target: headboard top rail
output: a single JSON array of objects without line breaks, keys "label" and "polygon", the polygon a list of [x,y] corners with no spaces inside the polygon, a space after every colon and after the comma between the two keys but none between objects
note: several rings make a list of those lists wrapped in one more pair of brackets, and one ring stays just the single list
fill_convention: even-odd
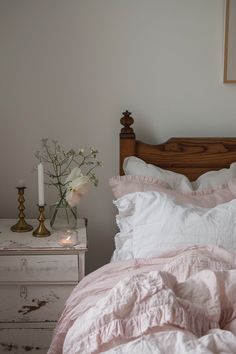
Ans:
[{"label": "headboard top rail", "polygon": [[236,137],[173,137],[163,143],[155,145],[136,140],[134,130],[129,126],[133,124],[133,119],[130,112],[126,111],[121,119],[124,126],[121,131],[120,136],[120,174],[124,174],[122,167],[124,159],[129,156],[136,156],[147,162],[169,170],[187,175],[192,181],[204,173],[212,170],[216,170],[229,167],[231,163],[236,161]]}]

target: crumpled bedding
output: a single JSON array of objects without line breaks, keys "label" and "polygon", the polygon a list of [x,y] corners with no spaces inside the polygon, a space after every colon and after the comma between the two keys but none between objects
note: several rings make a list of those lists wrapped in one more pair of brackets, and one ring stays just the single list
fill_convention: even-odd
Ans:
[{"label": "crumpled bedding", "polygon": [[177,250],[158,258],[133,260],[108,264],[83,279],[70,296],[57,326],[48,354],[103,353],[111,354],[116,353],[174,353],[236,353],[236,255],[216,246],[196,247]]}]

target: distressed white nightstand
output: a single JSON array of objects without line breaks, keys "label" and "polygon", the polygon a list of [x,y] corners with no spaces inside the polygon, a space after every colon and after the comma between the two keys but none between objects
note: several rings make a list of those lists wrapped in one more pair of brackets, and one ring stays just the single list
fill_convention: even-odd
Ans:
[{"label": "distressed white nightstand", "polygon": [[[67,248],[59,245],[55,233],[48,237],[42,238],[33,237],[31,232],[23,233],[16,233],[11,231],[10,227],[17,221],[12,219],[0,219],[0,353],[10,352],[15,354],[30,353],[45,354],[50,344],[53,330],[62,311],[65,302],[74,287],[85,276],[85,254],[87,250],[86,219],[78,219],[78,232],[79,242],[76,246]],[[34,228],[38,225],[38,220],[27,220]]]}]

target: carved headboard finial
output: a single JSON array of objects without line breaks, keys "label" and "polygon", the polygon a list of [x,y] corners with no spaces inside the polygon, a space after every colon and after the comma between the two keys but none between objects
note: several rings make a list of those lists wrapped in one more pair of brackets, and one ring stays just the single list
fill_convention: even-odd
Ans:
[{"label": "carved headboard finial", "polygon": [[134,122],[134,120],[130,113],[127,109],[123,114],[122,118],[120,120],[121,125],[123,126],[120,133],[120,175],[124,175],[123,166],[124,159],[129,156],[135,156],[136,154],[136,143],[135,134],[133,129],[131,126]]},{"label": "carved headboard finial", "polygon": [[121,119],[120,118],[120,123],[124,126],[121,130],[120,137],[135,137],[135,135],[133,130],[134,129],[130,127],[134,122],[134,120],[132,116],[131,115],[131,111],[130,113],[127,109],[126,111],[122,113],[123,115]]}]

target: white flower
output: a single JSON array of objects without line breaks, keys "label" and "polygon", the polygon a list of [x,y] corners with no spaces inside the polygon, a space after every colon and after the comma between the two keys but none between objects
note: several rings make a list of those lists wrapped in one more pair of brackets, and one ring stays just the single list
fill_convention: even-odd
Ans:
[{"label": "white flower", "polygon": [[67,183],[67,187],[66,200],[71,207],[72,207],[76,206],[79,202],[82,196],[86,194],[88,192],[89,184],[90,180],[88,176],[84,176],[81,171],[79,167],[75,167],[71,172],[69,176],[66,179],[65,183]]}]

